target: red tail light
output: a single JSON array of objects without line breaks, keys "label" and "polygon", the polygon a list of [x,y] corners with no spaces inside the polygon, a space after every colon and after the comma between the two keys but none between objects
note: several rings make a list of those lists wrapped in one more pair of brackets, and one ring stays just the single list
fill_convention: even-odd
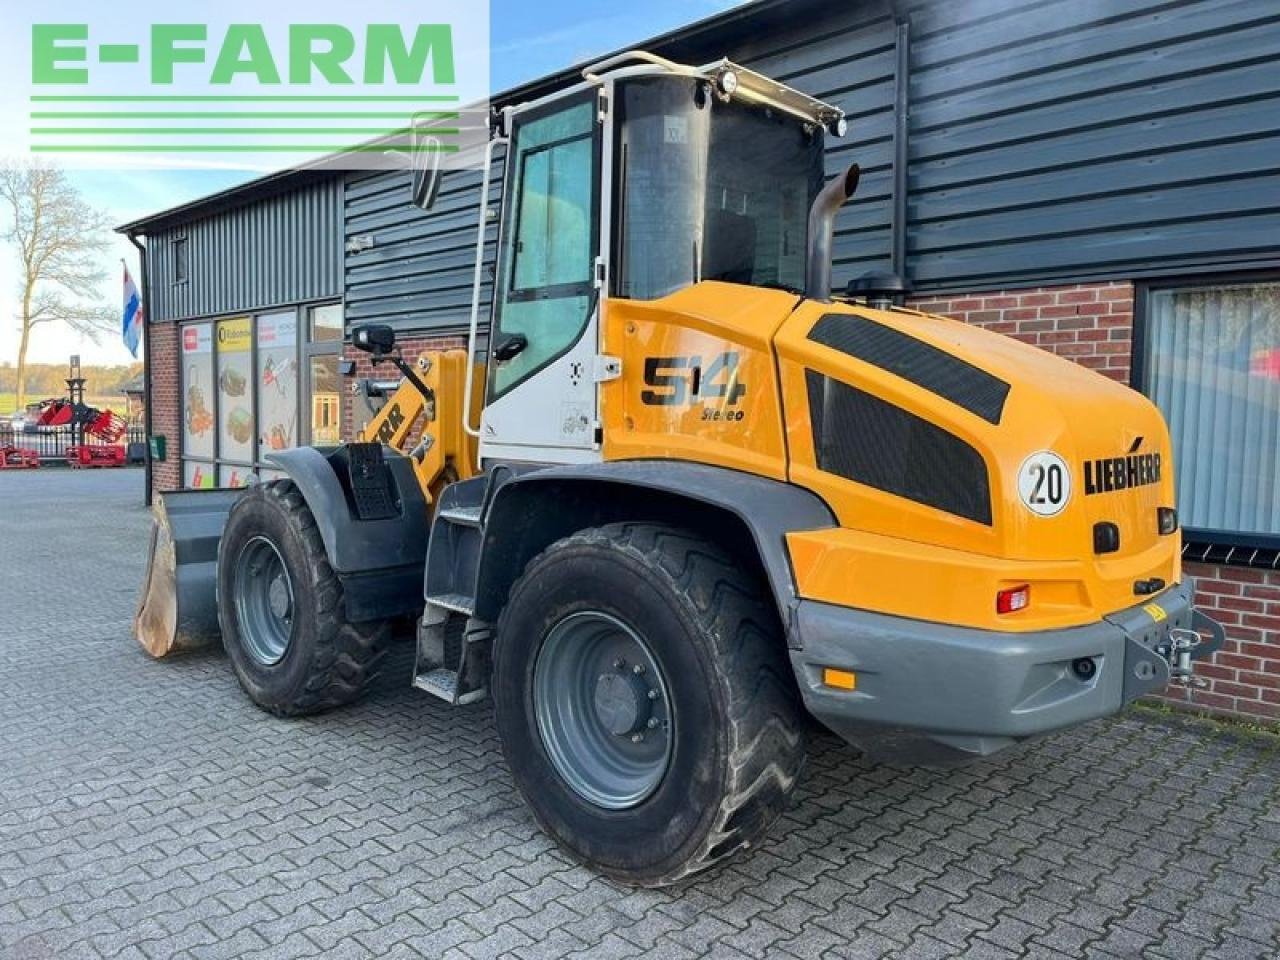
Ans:
[{"label": "red tail light", "polygon": [[997,593],[996,602],[996,609],[998,614],[1006,614],[1015,612],[1025,609],[1029,604],[1030,586],[1025,584],[1019,586],[1002,590]]}]

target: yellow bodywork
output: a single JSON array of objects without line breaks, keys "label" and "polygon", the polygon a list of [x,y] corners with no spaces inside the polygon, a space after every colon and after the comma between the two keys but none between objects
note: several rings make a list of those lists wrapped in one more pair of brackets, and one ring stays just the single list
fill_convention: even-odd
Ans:
[{"label": "yellow bodywork", "polygon": [[[467,353],[462,350],[423,353],[417,363],[417,374],[431,393],[430,399],[407,379],[403,379],[397,389],[373,418],[362,426],[357,435],[359,442],[379,442],[402,452],[411,458],[416,478],[429,503],[434,503],[443,489],[450,483],[477,475],[477,441],[463,430],[461,413],[467,373]],[[477,411],[481,408],[485,366],[479,365],[472,378],[473,401],[471,409]]]},{"label": "yellow bodywork", "polygon": [[[1174,506],[1169,434],[1160,414],[1147,399],[1120,384],[1031,346],[959,322],[906,310],[877,311],[858,304],[805,301],[791,293],[706,281],[656,301],[607,300],[604,313],[604,352],[622,358],[622,377],[601,387],[605,459],[670,458],[725,466],[791,482],[819,494],[838,517],[838,528],[790,533],[788,545],[799,591],[806,598],[929,621],[1015,632],[1085,624],[1137,603],[1134,582],[1156,577],[1172,585],[1180,578],[1180,536],[1157,533],[1157,508]],[[807,370],[856,387],[946,430],[977,451],[988,469],[992,523],[977,522],[819,469],[808,407]],[[960,358],[1011,385],[998,425],[905,378],[809,339],[814,323],[831,312],[857,314]],[[1056,516],[1038,516],[1023,503],[1016,483],[1025,458],[1042,450],[1055,452],[1070,467],[1071,495]],[[1120,457],[1134,450],[1159,454],[1165,466],[1157,483],[1086,495],[1085,462]],[[1031,604],[1016,613],[996,613],[996,592],[1029,583]],[[1120,550],[1094,554],[1093,525],[1104,520],[1119,527]]]}]

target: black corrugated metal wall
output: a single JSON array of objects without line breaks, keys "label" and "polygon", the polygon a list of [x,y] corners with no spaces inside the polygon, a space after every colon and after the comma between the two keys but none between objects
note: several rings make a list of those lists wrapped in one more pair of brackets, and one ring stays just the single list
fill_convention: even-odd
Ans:
[{"label": "black corrugated metal wall", "polygon": [[1047,0],[969,0],[947,3],[928,1],[909,5],[912,24],[908,265],[918,287],[949,290],[1061,279],[1103,279],[1219,266],[1275,263],[1280,254],[1280,5],[1268,0]]},{"label": "black corrugated metal wall", "polygon": [[[334,177],[233,209],[155,232],[148,239],[148,278],[152,321],[169,321],[226,314],[286,304],[336,298],[342,295],[341,233],[342,229],[342,181]],[[176,239],[186,240],[188,279],[179,283],[173,275],[175,264],[173,245]]]},{"label": "black corrugated metal wall", "polygon": [[[903,0],[895,10],[884,0],[839,4],[796,0],[744,15],[658,50],[692,60],[729,57],[846,109],[853,124],[850,137],[830,142],[829,176],[856,159],[865,171],[857,197],[838,219],[834,276],[836,285],[890,264],[894,142],[895,14],[911,22],[907,273],[918,289],[946,291],[1280,263],[1280,6],[1263,0]],[[372,236],[374,249],[346,256],[347,311],[350,322],[387,321],[406,329],[457,330],[467,322],[479,176],[448,174],[437,209],[426,215],[409,206],[406,174],[353,175],[346,184],[344,236]],[[489,228],[490,261],[497,228]]]}]

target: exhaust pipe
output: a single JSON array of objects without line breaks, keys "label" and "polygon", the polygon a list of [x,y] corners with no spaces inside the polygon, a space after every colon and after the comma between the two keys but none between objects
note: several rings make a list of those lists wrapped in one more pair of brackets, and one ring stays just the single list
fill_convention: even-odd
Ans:
[{"label": "exhaust pipe", "polygon": [[806,281],[806,296],[814,300],[825,301],[830,299],[832,266],[834,221],[839,209],[855,194],[860,176],[860,166],[855,163],[825,186],[816,197],[809,212]]}]

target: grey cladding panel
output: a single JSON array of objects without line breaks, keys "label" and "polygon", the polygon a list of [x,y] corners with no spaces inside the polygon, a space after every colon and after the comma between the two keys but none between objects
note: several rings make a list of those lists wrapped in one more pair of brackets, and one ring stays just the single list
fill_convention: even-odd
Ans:
[{"label": "grey cladding panel", "polygon": [[[410,175],[406,172],[349,175],[345,190],[345,239],[370,238],[372,248],[345,255],[347,323],[385,322],[404,330],[459,331],[469,322],[481,182],[479,171],[448,171],[444,176],[437,202],[430,211],[423,211],[409,203]],[[481,297],[481,317],[486,323],[491,299],[490,278],[496,254],[497,228],[496,220],[486,227],[484,281]],[[495,164],[490,187],[490,207],[496,211],[501,203],[501,168]]]},{"label": "grey cladding panel", "polygon": [[[342,229],[342,182],[336,177],[239,208],[196,220],[181,227],[161,230],[148,238],[148,278],[153,321],[167,321],[226,314],[300,302],[336,298],[342,295],[341,235]],[[175,276],[176,243],[186,242],[187,280],[180,282]]]},{"label": "grey cladding panel", "polygon": [[1274,63],[1280,55],[1280,7],[1247,0],[1109,0],[1105,3],[1074,0],[976,0],[961,5],[931,2],[913,4],[908,264],[917,287],[939,289],[1161,273],[1197,266],[1251,264],[1280,258],[1280,88]]}]

